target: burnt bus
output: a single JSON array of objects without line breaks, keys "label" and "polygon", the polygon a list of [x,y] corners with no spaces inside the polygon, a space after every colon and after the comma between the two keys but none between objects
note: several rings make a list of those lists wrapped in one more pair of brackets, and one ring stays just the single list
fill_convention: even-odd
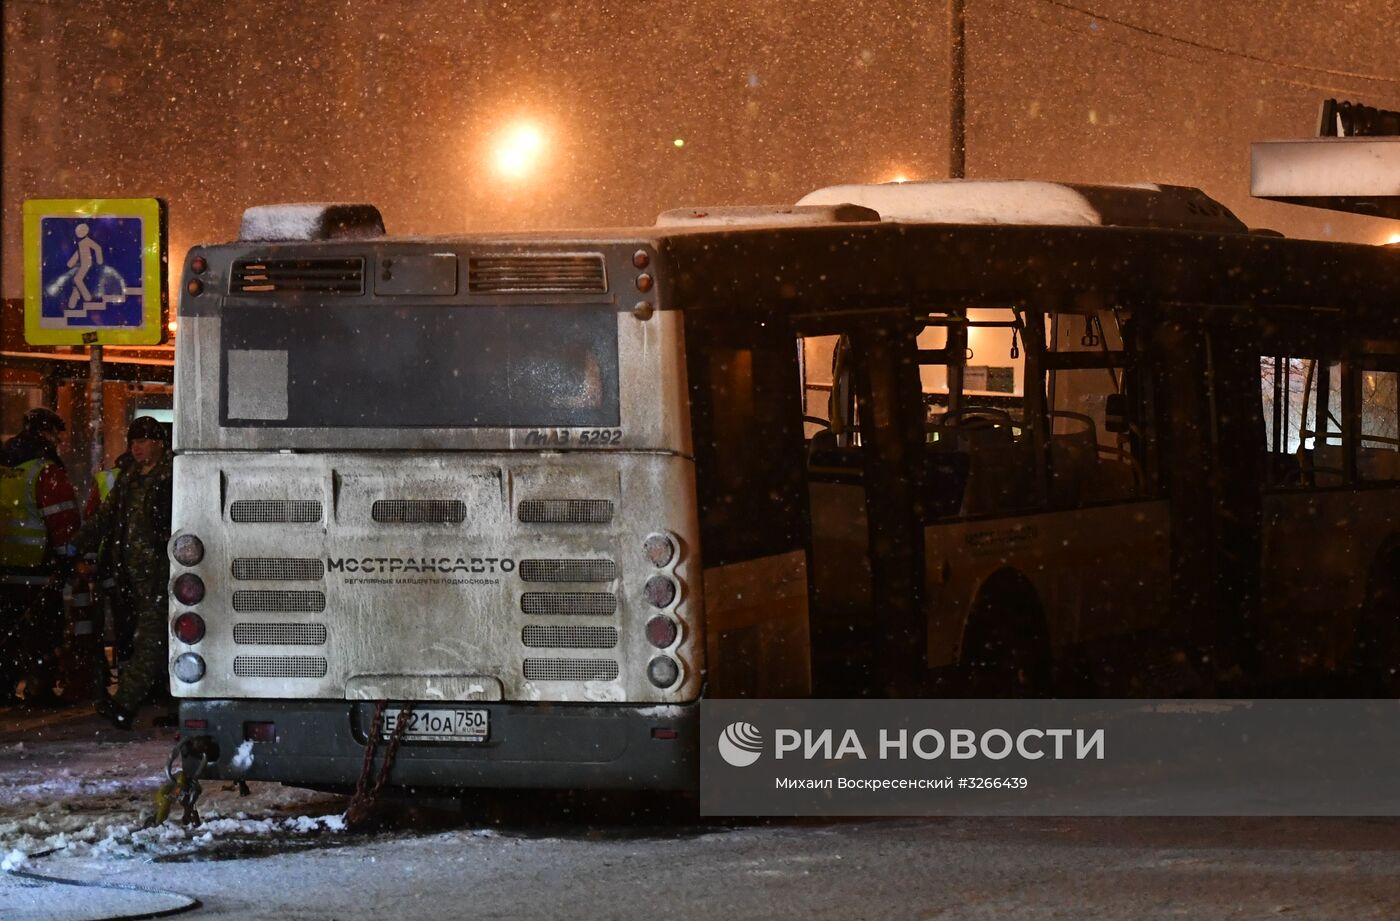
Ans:
[{"label": "burnt bus", "polygon": [[[690,789],[696,781],[699,701],[705,696],[1172,693],[1174,688],[1112,683],[1131,673],[1249,676],[1334,667],[1382,672],[1395,653],[1400,500],[1394,377],[1400,369],[1400,252],[1253,235],[1223,207],[1192,188],[964,182],[824,189],[799,205],[665,212],[651,228],[391,238],[371,206],[277,206],[249,210],[237,242],[193,248],[184,260],[177,346],[171,672],[184,735],[210,744],[209,774],[348,790],[363,777],[368,750],[399,737],[389,782],[399,786]],[[1095,669],[1125,649],[1162,667]],[[1350,521],[1319,546],[1319,521]]]}]

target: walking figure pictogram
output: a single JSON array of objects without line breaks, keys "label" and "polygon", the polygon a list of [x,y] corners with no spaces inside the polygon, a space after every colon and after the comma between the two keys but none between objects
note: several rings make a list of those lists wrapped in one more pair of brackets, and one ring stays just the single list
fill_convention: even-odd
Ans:
[{"label": "walking figure pictogram", "polygon": [[69,298],[66,309],[70,311],[77,309],[81,301],[83,309],[94,308],[102,306],[92,294],[86,284],[87,275],[94,264],[100,266],[104,264],[103,248],[89,236],[89,227],[85,222],[75,227],[75,235],[78,241],[77,248],[67,262],[67,267],[71,268],[76,264],[78,268],[73,277],[74,288]]}]

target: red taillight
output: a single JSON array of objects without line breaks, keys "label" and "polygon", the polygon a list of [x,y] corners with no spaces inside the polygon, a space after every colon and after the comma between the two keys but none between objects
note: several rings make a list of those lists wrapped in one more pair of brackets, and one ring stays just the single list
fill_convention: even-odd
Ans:
[{"label": "red taillight", "polygon": [[185,729],[200,730],[204,730],[208,728],[208,721],[203,719],[186,719],[183,724]]},{"label": "red taillight", "polygon": [[643,293],[649,292],[653,288],[654,282],[651,274],[643,273],[637,276],[636,282],[636,286],[639,291]]},{"label": "red taillight", "polygon": [[651,738],[659,740],[673,740],[677,738],[679,734],[677,730],[669,728],[659,727],[651,729]]},{"label": "red taillight", "polygon": [[207,262],[203,256],[195,256],[190,263],[190,268],[193,273],[203,273],[207,268]]},{"label": "red taillight", "polygon": [[198,643],[204,638],[206,631],[205,623],[200,616],[192,612],[184,612],[174,620],[174,633],[181,642],[188,644]]},{"label": "red taillight", "polygon": [[678,635],[678,627],[675,621],[668,617],[658,616],[650,619],[647,623],[645,628],[648,641],[658,649],[664,649],[670,647],[675,641]]},{"label": "red taillight", "polygon": [[244,722],[243,727],[243,738],[248,741],[265,742],[276,742],[276,722]]},{"label": "red taillight", "polygon": [[674,601],[677,591],[676,584],[666,577],[658,575],[649,579],[644,586],[644,592],[647,599],[654,607],[665,608]]},{"label": "red taillight", "polygon": [[173,585],[173,593],[177,601],[183,605],[192,606],[203,600],[205,593],[205,587],[203,581],[196,575],[192,573],[184,573],[175,579]]}]

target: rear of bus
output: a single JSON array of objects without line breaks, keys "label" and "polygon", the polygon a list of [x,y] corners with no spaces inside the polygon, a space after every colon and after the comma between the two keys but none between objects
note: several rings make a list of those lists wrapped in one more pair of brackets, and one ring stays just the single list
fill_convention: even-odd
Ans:
[{"label": "rear of bus", "polygon": [[[355,786],[378,710],[379,740],[387,738],[402,708],[412,707],[391,782],[416,787],[686,788],[693,785],[703,651],[697,530],[680,317],[661,303],[654,249],[646,239],[528,237],[474,240],[328,239],[356,232],[344,222],[262,213],[237,243],[192,249],[184,266],[177,351],[171,669],[185,737],[208,737],[218,749],[207,774],[331,788]],[[289,227],[309,238],[287,241]]]}]

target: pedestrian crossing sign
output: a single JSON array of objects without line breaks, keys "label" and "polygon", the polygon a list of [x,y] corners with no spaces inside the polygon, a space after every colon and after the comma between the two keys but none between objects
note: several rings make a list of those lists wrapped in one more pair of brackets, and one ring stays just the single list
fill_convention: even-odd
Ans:
[{"label": "pedestrian crossing sign", "polygon": [[25,339],[31,345],[150,345],[165,342],[167,314],[166,211],[163,200],[146,199],[28,199],[23,206],[25,297]]}]

